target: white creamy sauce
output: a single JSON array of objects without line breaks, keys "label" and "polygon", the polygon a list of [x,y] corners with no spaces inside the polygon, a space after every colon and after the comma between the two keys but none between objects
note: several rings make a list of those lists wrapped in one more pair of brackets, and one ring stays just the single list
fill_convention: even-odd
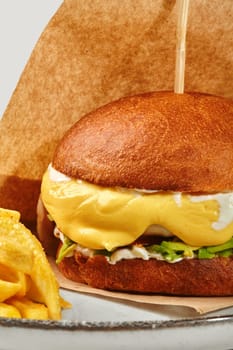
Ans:
[{"label": "white creamy sauce", "polygon": [[133,189],[137,192],[142,193],[148,193],[148,194],[152,193],[153,194],[154,193],[161,192],[161,190],[155,190],[141,189],[135,188],[137,189]]},{"label": "white creamy sauce", "polygon": [[[119,248],[109,256],[105,256],[108,262],[109,263],[113,265],[120,261],[124,259],[126,260],[137,259],[148,260],[152,258],[159,260],[165,260],[161,254],[157,253],[151,253],[148,251],[142,246],[141,246],[134,245],[129,248],[125,247],[123,248]],[[75,250],[79,252],[83,255],[87,257],[93,257],[97,251],[83,247],[77,244]],[[180,258],[168,263],[174,263],[180,261],[184,259],[189,259],[193,257],[187,257],[189,258],[182,257],[184,258]]]},{"label": "white creamy sauce", "polygon": [[54,231],[53,232],[55,237],[59,239],[60,239],[61,242],[64,243],[64,235],[55,225]]},{"label": "white creamy sauce", "polygon": [[233,192],[228,192],[230,193],[223,193],[211,194],[194,196],[190,196],[190,200],[193,202],[197,202],[213,200],[217,201],[219,205],[219,217],[218,221],[214,222],[212,226],[215,230],[219,230],[223,229],[229,225],[233,220]]},{"label": "white creamy sauce", "polygon": [[77,244],[76,248],[74,249],[79,252],[84,256],[86,257],[90,257],[94,256],[94,250],[84,247],[81,246]]},{"label": "white creamy sauce", "polygon": [[[148,260],[152,258],[159,260],[165,260],[161,254],[157,253],[151,253],[148,251],[142,246],[141,246],[134,245],[129,248],[118,248],[111,256],[107,258],[109,263],[111,264],[115,264],[119,261],[125,259],[137,259]],[[169,263],[174,263],[186,258],[179,258]]]},{"label": "white creamy sauce", "polygon": [[114,264],[119,261],[123,259],[130,260],[130,259],[134,259],[135,257],[132,251],[127,248],[121,248],[123,249],[118,249],[111,255],[112,256],[107,258],[109,262],[109,263]]},{"label": "white creamy sauce", "polygon": [[127,248],[120,248],[115,251],[111,256],[109,259],[109,262],[113,264],[123,259],[132,259],[139,258],[145,260],[149,260],[149,255],[146,249],[145,248],[140,246],[134,245],[131,249]]},{"label": "white creamy sauce", "polygon": [[181,207],[182,204],[181,199],[182,193],[180,192],[174,192],[173,196],[174,200],[178,207]]},{"label": "white creamy sauce", "polygon": [[51,164],[50,164],[48,168],[49,172],[49,176],[51,181],[58,182],[65,182],[63,181],[67,182],[71,180],[71,178],[53,168]]}]

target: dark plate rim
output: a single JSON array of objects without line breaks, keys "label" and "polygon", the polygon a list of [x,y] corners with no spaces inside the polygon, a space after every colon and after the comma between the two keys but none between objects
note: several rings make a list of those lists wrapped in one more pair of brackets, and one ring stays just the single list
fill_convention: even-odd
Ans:
[{"label": "dark plate rim", "polygon": [[8,318],[0,317],[0,326],[5,327],[32,328],[37,329],[49,330],[78,331],[104,331],[108,330],[113,331],[119,330],[123,331],[130,330],[155,330],[157,329],[168,328],[198,326],[204,326],[212,324],[224,324],[226,323],[233,324],[233,314],[222,316],[200,317],[194,318],[188,318],[176,320],[169,320],[131,321],[115,322],[110,321],[102,322],[62,320],[61,321],[43,320],[34,320],[24,319]]}]

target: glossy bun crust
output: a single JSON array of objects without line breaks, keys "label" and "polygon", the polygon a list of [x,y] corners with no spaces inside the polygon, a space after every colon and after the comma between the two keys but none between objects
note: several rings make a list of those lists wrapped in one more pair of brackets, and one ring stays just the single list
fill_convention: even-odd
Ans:
[{"label": "glossy bun crust", "polygon": [[233,258],[217,258],[200,260],[196,259],[183,260],[180,262],[172,264],[154,259],[147,260],[147,261],[140,259],[122,260],[113,265],[109,264],[104,256],[96,256],[92,258],[87,258],[77,253],[75,257],[64,258],[59,265],[60,271],[68,278],[77,282],[85,283],[96,288],[111,290],[145,293],[155,293],[172,295],[193,296],[233,296]]},{"label": "glossy bun crust", "polygon": [[175,94],[171,92],[154,92],[123,98],[100,108],[79,120],[64,136],[56,150],[52,163],[57,170],[71,177],[82,179],[103,186],[118,186],[130,188],[138,188],[195,192],[217,192],[233,190],[233,102],[224,98],[198,93]]}]

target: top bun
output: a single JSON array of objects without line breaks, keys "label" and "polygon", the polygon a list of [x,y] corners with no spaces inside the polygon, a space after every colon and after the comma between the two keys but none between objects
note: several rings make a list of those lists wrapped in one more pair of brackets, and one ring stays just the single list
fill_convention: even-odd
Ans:
[{"label": "top bun", "polygon": [[55,169],[71,177],[85,180],[92,183],[108,187],[117,186],[131,188],[187,192],[217,192],[233,190],[233,102],[224,98],[200,93],[192,93],[176,94],[172,92],[153,92],[124,98],[104,106],[90,113],[74,124],[63,137],[55,152],[52,164]]}]

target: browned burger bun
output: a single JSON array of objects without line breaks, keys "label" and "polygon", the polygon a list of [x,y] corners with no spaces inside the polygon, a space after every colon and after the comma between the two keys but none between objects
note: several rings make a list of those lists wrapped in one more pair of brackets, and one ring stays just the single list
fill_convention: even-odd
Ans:
[{"label": "browned burger bun", "polygon": [[53,158],[53,166],[59,171],[73,178],[79,178],[103,186],[119,186],[129,188],[137,188],[195,192],[219,192],[233,189],[233,106],[232,101],[219,97],[197,93],[175,94],[171,92],[155,92],[124,98],[104,106],[89,114],[73,126],[65,135],[58,146]]},{"label": "browned burger bun", "polygon": [[[122,291],[201,296],[233,295],[233,102],[224,98],[198,93],[175,94],[171,92],[153,92],[121,99],[100,108],[82,118],[66,133],[57,147],[51,164],[44,176],[41,189],[42,200],[50,218],[56,224],[55,234],[63,243],[58,252],[58,267],[67,278],[99,288]],[[47,242],[51,239],[42,239]]]},{"label": "browned burger bun", "polygon": [[121,260],[116,264],[112,265],[108,263],[104,256],[98,255],[89,259],[77,253],[72,257],[64,258],[58,265],[60,270],[65,277],[74,281],[88,284],[96,288],[119,291],[129,291],[145,293],[157,293],[169,295],[198,296],[212,296],[233,295],[232,279],[233,271],[233,259],[220,257],[211,259],[188,259],[172,264],[154,259],[151,259],[146,261],[141,259]]}]

